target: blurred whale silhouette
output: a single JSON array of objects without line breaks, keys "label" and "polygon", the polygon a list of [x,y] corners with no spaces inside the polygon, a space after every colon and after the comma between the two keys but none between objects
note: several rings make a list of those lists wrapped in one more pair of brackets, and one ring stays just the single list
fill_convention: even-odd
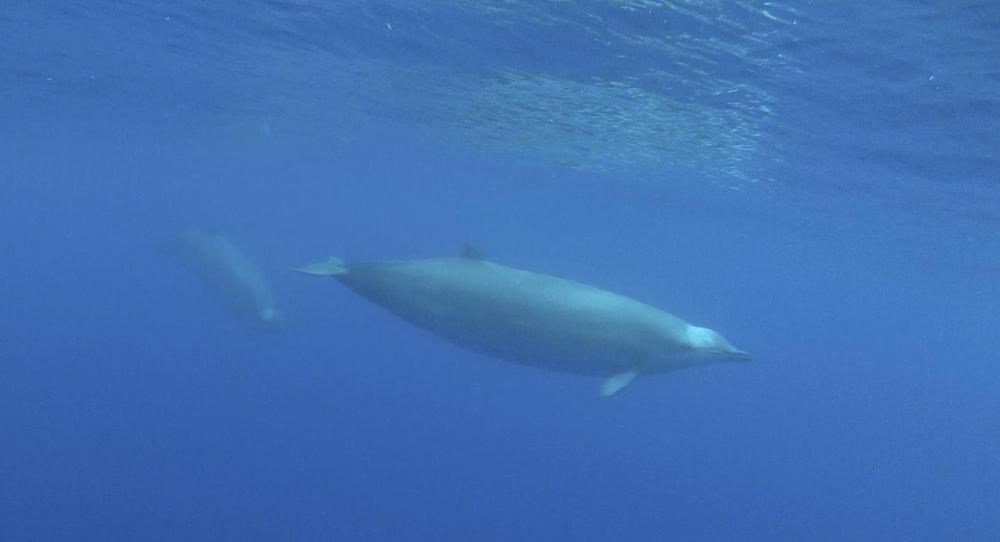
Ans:
[{"label": "blurred whale silhouette", "polygon": [[296,269],[306,274],[332,277],[362,296],[402,318],[453,343],[501,359],[543,368],[605,377],[600,391],[604,397],[619,391],[640,375],[658,373],[720,361],[747,361],[750,355],[730,345],[722,335],[708,328],[692,325],[673,315],[627,297],[567,279],[499,265],[482,258],[474,248],[467,247],[459,257],[348,264],[334,258]]},{"label": "blurred whale silhouette", "polygon": [[224,236],[189,229],[169,244],[169,252],[179,254],[190,263],[237,318],[252,327],[263,330],[278,330],[283,328],[283,318],[281,312],[276,308],[274,298],[267,280],[254,263],[237,247]]}]

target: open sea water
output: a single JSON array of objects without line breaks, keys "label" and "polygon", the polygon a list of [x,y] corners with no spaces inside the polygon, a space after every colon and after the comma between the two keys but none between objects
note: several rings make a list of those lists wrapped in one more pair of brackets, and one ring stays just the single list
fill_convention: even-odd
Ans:
[{"label": "open sea water", "polygon": [[[244,0],[6,0],[0,4],[0,540],[431,540],[435,541],[1000,540],[1000,3],[988,1],[510,0]],[[469,242],[494,261],[584,281],[634,297],[721,332],[755,359],[640,378],[613,398],[598,398],[598,379],[507,364],[453,346],[399,320],[333,282],[298,276],[289,269],[330,256],[356,261],[454,255]],[[167,245],[191,228],[221,234],[257,265],[285,319],[282,333],[263,333],[242,321]]]}]

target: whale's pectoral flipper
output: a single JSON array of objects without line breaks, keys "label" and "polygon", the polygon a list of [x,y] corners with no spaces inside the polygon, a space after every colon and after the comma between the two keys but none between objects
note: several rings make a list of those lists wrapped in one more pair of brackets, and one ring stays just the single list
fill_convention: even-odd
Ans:
[{"label": "whale's pectoral flipper", "polygon": [[348,271],[343,262],[339,258],[331,257],[326,260],[303,266],[295,269],[295,270],[306,274],[318,276],[334,276],[346,274]]},{"label": "whale's pectoral flipper", "polygon": [[637,377],[639,373],[637,371],[631,370],[613,375],[604,380],[601,386],[600,393],[601,397],[608,397],[615,394],[625,387]]}]

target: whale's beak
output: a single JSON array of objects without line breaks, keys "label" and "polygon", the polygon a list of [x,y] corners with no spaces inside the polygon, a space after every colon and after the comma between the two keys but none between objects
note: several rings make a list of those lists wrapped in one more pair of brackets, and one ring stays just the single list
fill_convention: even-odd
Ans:
[{"label": "whale's beak", "polygon": [[751,356],[748,352],[734,348],[729,352],[729,356],[735,361],[751,361]]}]

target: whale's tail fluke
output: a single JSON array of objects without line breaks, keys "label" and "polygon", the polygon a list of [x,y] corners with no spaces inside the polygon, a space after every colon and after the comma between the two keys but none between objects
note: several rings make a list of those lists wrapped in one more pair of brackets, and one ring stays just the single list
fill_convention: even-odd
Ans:
[{"label": "whale's tail fluke", "polygon": [[295,268],[296,271],[310,275],[321,276],[334,276],[343,275],[348,272],[347,268],[341,259],[331,257],[326,260],[306,265],[301,267]]}]

